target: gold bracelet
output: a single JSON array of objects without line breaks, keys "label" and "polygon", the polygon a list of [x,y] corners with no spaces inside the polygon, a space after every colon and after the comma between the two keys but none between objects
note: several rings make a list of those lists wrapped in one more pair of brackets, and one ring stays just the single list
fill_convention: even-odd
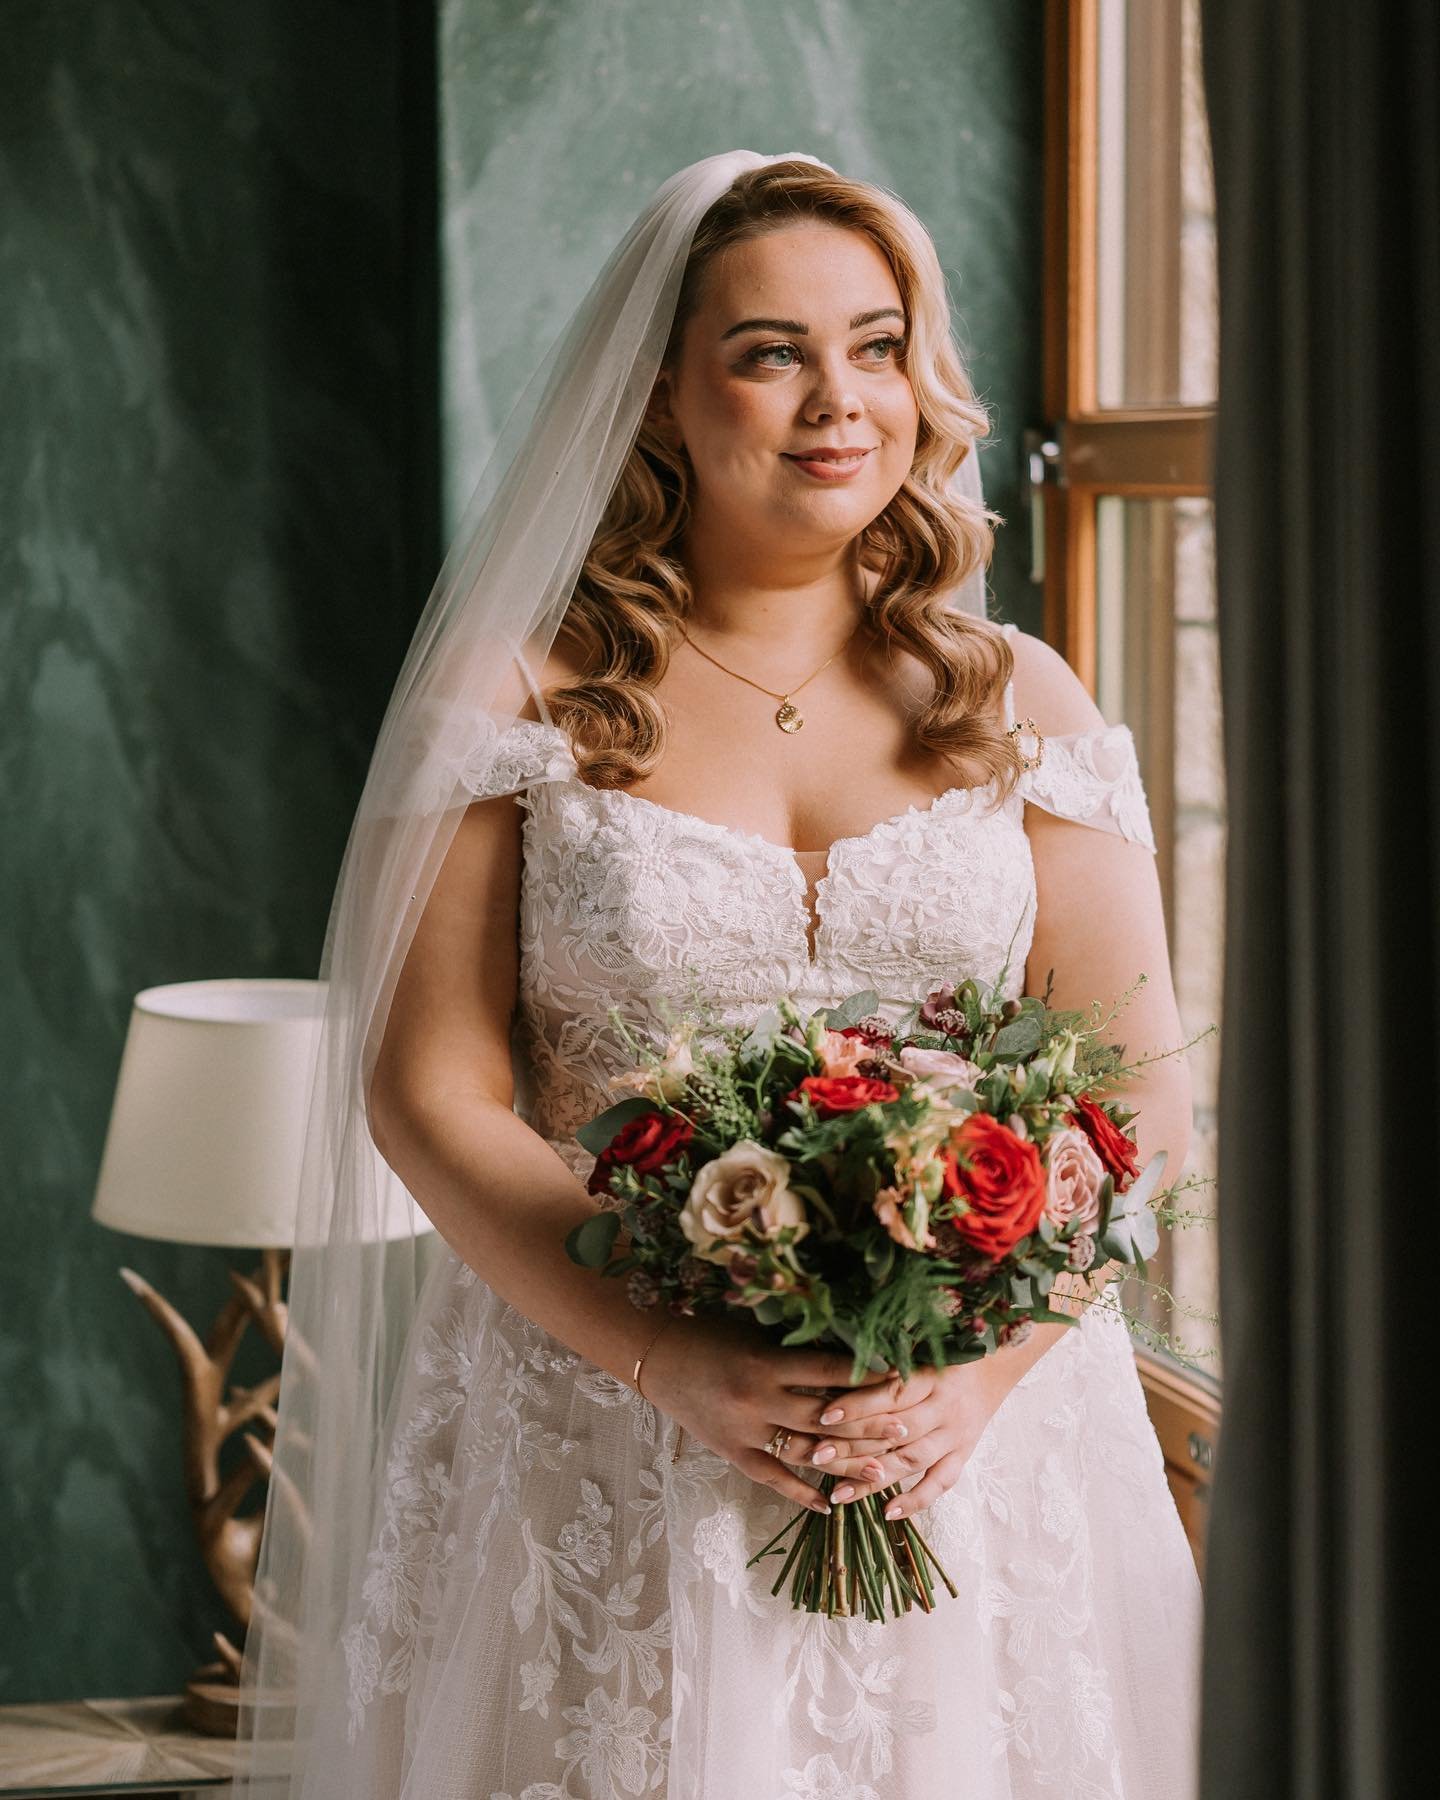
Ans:
[{"label": "gold bracelet", "polygon": [[640,1384],[640,1373],[643,1362],[663,1331],[673,1322],[674,1315],[669,1315],[660,1325],[635,1361],[632,1373],[632,1382],[638,1394],[644,1397]]}]

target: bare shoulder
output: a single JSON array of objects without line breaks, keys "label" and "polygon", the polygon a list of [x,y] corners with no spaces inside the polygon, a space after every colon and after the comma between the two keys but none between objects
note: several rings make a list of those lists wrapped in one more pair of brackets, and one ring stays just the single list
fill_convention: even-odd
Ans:
[{"label": "bare shoulder", "polygon": [[1014,658],[1013,701],[1016,718],[1032,718],[1043,735],[1061,735],[1103,728],[1107,722],[1090,693],[1065,657],[1041,637],[1016,629],[1008,634]]},{"label": "bare shoulder", "polygon": [[557,642],[537,666],[532,658],[523,666],[517,661],[512,660],[497,698],[497,708],[519,719],[542,722],[535,694],[535,683],[537,679],[542,692],[580,680],[584,671],[572,652]]}]

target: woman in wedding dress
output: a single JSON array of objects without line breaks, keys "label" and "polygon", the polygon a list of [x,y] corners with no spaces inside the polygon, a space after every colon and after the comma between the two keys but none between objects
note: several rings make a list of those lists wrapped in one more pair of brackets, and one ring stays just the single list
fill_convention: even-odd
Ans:
[{"label": "woman in wedding dress", "polygon": [[[360,1532],[332,1579],[337,1631],[304,1672],[314,1695],[297,1794],[416,1800],[794,1800],[1188,1800],[1194,1791],[1200,1592],[1121,1319],[1101,1306],[966,1367],[851,1383],[848,1353],[770,1347],[746,1321],[655,1316],[564,1254],[565,1234],[594,1207],[576,1128],[610,1103],[630,1061],[615,1020],[663,1044],[673,1015],[700,1001],[733,1025],[788,991],[806,1011],[873,987],[887,1019],[964,973],[1039,994],[1053,970],[1052,1005],[1111,1008],[1143,971],[1147,981],[1105,1033],[1153,1061],[1130,1090],[1142,1161],[1163,1147],[1178,1172],[1190,1133],[1189,1096],[1176,1012],[1147,810],[1129,729],[1106,721],[1064,659],[1038,639],[982,616],[993,515],[955,479],[988,424],[951,340],[943,277],[924,229],[893,196],[807,160],[735,152],[673,246],[660,358],[549,633],[528,634],[483,712],[450,729],[446,754],[464,805],[420,898],[374,1043],[367,1121],[374,1149],[440,1233],[396,1362]],[[835,1503],[898,1480],[960,1594],[883,1624],[794,1613],[769,1564],[745,1565],[798,1504],[817,1504],[820,1471],[840,1476]],[[277,1551],[257,1585],[277,1605]]]}]

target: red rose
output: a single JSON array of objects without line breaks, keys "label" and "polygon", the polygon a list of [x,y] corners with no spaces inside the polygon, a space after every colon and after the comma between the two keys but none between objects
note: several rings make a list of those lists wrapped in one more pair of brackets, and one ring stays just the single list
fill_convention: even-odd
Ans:
[{"label": "red rose", "polygon": [[873,1102],[886,1102],[898,1098],[899,1089],[889,1081],[851,1075],[847,1076],[806,1076],[786,1097],[791,1100],[807,1093],[822,1116],[830,1116],[858,1110]]},{"label": "red rose", "polygon": [[1046,1199],[1045,1171],[1034,1143],[1019,1137],[994,1116],[978,1111],[952,1130],[949,1147],[940,1152],[944,1172],[942,1192],[963,1202],[970,1210],[956,1216],[952,1223],[958,1234],[983,1255],[1000,1258],[1036,1228]]},{"label": "red rose", "polygon": [[658,1172],[693,1135],[691,1121],[679,1114],[654,1111],[638,1115],[625,1123],[607,1147],[599,1153],[587,1183],[587,1191],[595,1195],[607,1189],[611,1171],[618,1166],[629,1166],[641,1175]]},{"label": "red rose", "polygon": [[1102,1163],[1114,1179],[1116,1194],[1124,1193],[1133,1182],[1140,1168],[1137,1146],[1108,1116],[1100,1106],[1087,1098],[1072,1097],[1078,1121],[1088,1135]]}]

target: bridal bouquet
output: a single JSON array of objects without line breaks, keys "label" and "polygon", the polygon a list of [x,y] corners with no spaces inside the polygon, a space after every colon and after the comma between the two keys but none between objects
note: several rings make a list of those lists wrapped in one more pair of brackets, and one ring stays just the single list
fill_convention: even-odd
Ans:
[{"label": "bridal bouquet", "polygon": [[[680,1020],[663,1051],[638,1044],[613,1009],[610,1017],[637,1059],[612,1085],[626,1095],[579,1130],[579,1142],[597,1158],[588,1186],[603,1204],[566,1239],[573,1261],[625,1278],[633,1304],[688,1315],[746,1312],[780,1343],[848,1346],[855,1380],[868,1370],[965,1363],[1026,1339],[1036,1322],[1075,1323],[1076,1312],[1051,1307],[1052,1298],[1097,1294],[1117,1263],[1143,1270],[1158,1241],[1155,1200],[1165,1152],[1140,1169],[1127,1106],[1098,1097],[1122,1061],[1121,1047],[1102,1042],[1084,1014],[1054,1011],[1037,996],[1002,1001],[969,978],[931,993],[894,1026],[876,1012],[877,994],[867,990],[805,1018],[783,997],[750,1028],[713,1029],[702,1040],[698,1015]],[[934,1605],[936,1580],[957,1593],[913,1519],[884,1520],[898,1483],[822,1514],[802,1509],[757,1555],[784,1556],[772,1593],[790,1577],[793,1605],[804,1610],[876,1619]]]}]

